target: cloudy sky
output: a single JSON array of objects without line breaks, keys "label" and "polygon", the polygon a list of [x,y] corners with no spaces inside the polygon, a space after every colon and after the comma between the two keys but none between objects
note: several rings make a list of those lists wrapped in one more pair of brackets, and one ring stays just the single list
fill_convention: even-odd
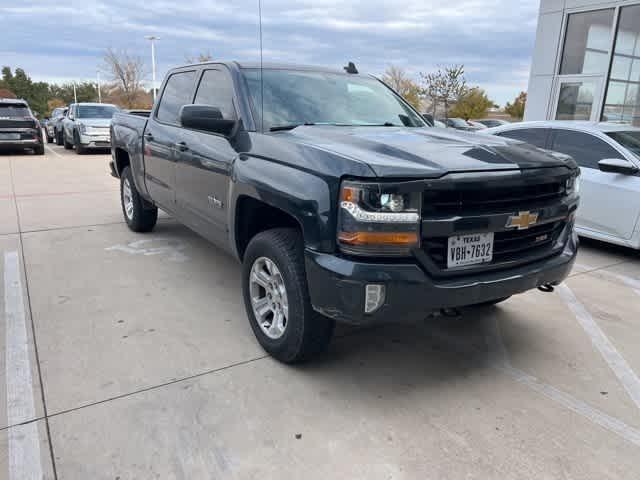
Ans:
[{"label": "cloudy sky", "polygon": [[[262,0],[264,60],[318,65],[341,66],[352,59],[362,71],[380,75],[391,64],[401,66],[417,78],[419,71],[427,72],[439,65],[462,63],[466,66],[468,82],[485,88],[493,100],[501,104],[513,99],[520,90],[526,89],[537,19],[538,0],[288,0]],[[186,57],[209,51],[215,58],[254,61],[259,60],[258,0],[61,0],[18,1],[0,0],[0,64],[24,68],[34,79],[50,81],[95,79],[105,48],[125,49],[150,61],[150,46],[144,35],[156,34],[161,37],[157,45],[158,77],[170,67],[184,63]]]}]

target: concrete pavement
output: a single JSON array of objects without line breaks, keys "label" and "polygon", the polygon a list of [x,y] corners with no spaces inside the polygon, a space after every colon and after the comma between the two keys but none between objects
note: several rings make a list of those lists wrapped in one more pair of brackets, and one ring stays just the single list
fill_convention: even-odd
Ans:
[{"label": "concrete pavement", "polygon": [[459,318],[430,318],[419,324],[399,324],[364,330],[340,329],[327,356],[303,367],[286,367],[266,357],[254,339],[241,302],[239,264],[164,214],[152,234],[131,233],[121,219],[117,182],[107,174],[107,154],[78,155],[49,145],[45,156],[0,156],[0,303],[0,470],[0,478],[117,479],[385,479],[452,478],[539,479],[543,478],[630,479],[640,476],[640,406],[637,402],[640,366],[640,257],[636,252],[585,241],[575,271],[560,293],[546,294],[535,291],[514,298],[497,307],[465,310]]}]

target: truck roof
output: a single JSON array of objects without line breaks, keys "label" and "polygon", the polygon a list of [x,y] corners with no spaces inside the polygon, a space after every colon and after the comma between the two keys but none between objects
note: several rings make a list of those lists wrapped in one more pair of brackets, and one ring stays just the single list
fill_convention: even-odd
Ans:
[{"label": "truck roof", "polygon": [[[321,66],[281,63],[263,63],[262,68],[267,69],[310,71],[349,75],[358,75],[345,72],[344,68],[332,68]],[[230,68],[251,69],[257,69],[261,68],[260,62],[217,61],[207,61],[205,62],[186,64],[172,69],[172,71],[189,67],[209,65],[225,65]]]},{"label": "truck roof", "polygon": [[28,102],[22,99],[21,99],[20,99],[0,98],[0,103],[7,104],[14,104],[14,105],[18,104],[28,106]]}]

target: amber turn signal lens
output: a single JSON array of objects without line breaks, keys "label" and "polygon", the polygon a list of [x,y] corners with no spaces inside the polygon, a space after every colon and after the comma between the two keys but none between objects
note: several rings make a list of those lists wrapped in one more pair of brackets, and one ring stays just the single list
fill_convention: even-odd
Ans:
[{"label": "amber turn signal lens", "polygon": [[358,197],[358,190],[354,188],[345,186],[344,185],[341,191],[341,201],[346,202],[357,203]]},{"label": "amber turn signal lens", "polygon": [[418,244],[418,237],[417,233],[398,233],[376,232],[341,232],[338,236],[339,241],[344,244],[349,245],[396,245],[409,246]]}]

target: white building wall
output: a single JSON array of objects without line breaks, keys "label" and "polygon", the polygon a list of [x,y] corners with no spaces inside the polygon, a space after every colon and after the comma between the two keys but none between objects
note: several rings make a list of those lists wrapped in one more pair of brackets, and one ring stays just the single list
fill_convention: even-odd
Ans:
[{"label": "white building wall", "polygon": [[556,75],[559,65],[563,39],[563,26],[566,15],[576,10],[593,8],[593,10],[633,4],[638,4],[640,0],[541,0],[536,38],[532,61],[524,120],[528,121],[552,119],[554,107],[554,92]]}]

